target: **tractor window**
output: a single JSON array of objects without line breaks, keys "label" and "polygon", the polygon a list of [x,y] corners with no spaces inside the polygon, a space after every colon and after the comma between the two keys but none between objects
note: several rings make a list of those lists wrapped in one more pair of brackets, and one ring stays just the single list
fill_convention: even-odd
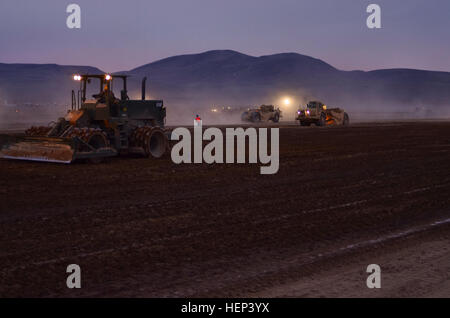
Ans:
[{"label": "tractor window", "polygon": [[121,96],[121,92],[123,88],[122,80],[119,78],[114,78],[111,83],[111,90],[114,95],[116,98],[120,98]]},{"label": "tractor window", "polygon": [[264,112],[269,112],[274,111],[274,106],[272,105],[263,105],[259,108]]},{"label": "tractor window", "polygon": [[314,103],[309,103],[307,106],[308,109],[316,109],[316,104]]},{"label": "tractor window", "polygon": [[88,100],[94,98],[93,95],[96,95],[100,93],[100,89],[101,83],[100,79],[92,78],[90,78],[86,84],[86,97]]}]

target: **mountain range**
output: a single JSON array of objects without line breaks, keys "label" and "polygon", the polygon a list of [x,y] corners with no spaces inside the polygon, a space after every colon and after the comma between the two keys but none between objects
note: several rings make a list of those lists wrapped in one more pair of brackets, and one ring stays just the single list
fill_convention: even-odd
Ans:
[{"label": "mountain range", "polygon": [[[229,50],[218,50],[195,54],[174,56],[118,73],[131,76],[128,87],[132,98],[139,98],[141,78],[147,77],[148,94],[153,98],[163,98],[167,107],[193,107],[204,108],[213,105],[254,105],[266,103],[278,104],[284,96],[290,96],[297,105],[313,99],[319,99],[330,105],[342,106],[351,109],[362,108],[366,110],[411,109],[424,106],[433,108],[448,107],[450,103],[450,72],[444,72],[408,69],[390,69],[370,71],[341,71],[321,60],[295,53],[286,53],[256,57]],[[91,66],[65,66],[53,64],[0,64],[0,102],[17,103],[49,103],[68,104],[70,100],[70,91],[78,86],[72,79],[73,74],[104,73],[104,71]]]}]

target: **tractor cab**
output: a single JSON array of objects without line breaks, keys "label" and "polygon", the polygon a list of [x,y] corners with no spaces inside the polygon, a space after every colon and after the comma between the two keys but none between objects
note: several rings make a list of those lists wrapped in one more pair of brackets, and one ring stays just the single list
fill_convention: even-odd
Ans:
[{"label": "tractor cab", "polygon": [[274,106],[272,105],[261,105],[260,107],[260,111],[263,112],[274,112],[275,110]]},{"label": "tractor cab", "polygon": [[297,112],[298,116],[297,116],[296,120],[299,120],[300,125],[305,126],[310,126],[311,124],[315,124],[319,126],[332,125],[348,125],[349,121],[348,114],[343,110],[339,108],[327,108],[327,106],[321,102],[317,101],[310,101],[306,106],[306,108],[300,108]]},{"label": "tractor cab", "polygon": [[316,101],[310,101],[306,106],[306,113],[309,115],[316,115],[320,114],[323,110],[326,110],[326,104],[325,106],[322,102]]},{"label": "tractor cab", "polygon": [[[121,113],[120,102],[129,100],[127,92],[127,75],[107,75],[74,75],[74,80],[79,81],[80,83],[80,87],[76,94],[74,90],[72,90],[72,103],[71,107],[72,111],[78,111],[83,110],[89,112],[91,116],[89,116],[95,120],[105,120],[110,117],[126,117],[126,113]],[[118,98],[114,95],[113,86],[116,80],[121,80],[122,88],[120,92],[120,98]],[[88,96],[87,92],[90,85],[94,85],[93,82],[95,82],[99,89],[95,94]]]},{"label": "tractor cab", "polygon": [[[127,94],[127,75],[111,75],[107,74],[105,75],[74,75],[74,80],[80,82],[80,87],[76,95],[72,89],[72,104],[73,108],[81,108],[81,105],[89,99],[94,99],[102,103],[109,103],[117,99],[114,95],[113,90],[113,85],[116,81],[116,79],[120,79],[122,82],[122,89],[120,95],[120,100],[128,100],[129,98]],[[99,88],[98,93],[88,97],[87,92],[88,85],[90,85],[94,81],[96,81]]]},{"label": "tractor cab", "polygon": [[[128,75],[117,75],[103,74],[101,75],[74,75],[73,79],[80,82],[80,87],[76,94],[72,89],[72,109],[68,113],[87,113],[89,118],[94,121],[129,120],[140,120],[149,125],[163,127],[166,113],[162,100],[146,100],[145,92],[146,78],[144,77],[142,81],[142,96],[141,100],[130,100],[127,88]],[[120,96],[114,95],[114,89],[115,85],[120,85]],[[90,91],[95,84],[98,88],[94,94],[88,94],[88,87]]]}]

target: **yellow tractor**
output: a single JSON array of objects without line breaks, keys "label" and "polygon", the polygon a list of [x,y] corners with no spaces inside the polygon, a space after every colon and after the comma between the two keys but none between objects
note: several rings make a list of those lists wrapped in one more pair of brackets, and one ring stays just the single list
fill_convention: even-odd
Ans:
[{"label": "yellow tractor", "polygon": [[349,125],[349,117],[347,113],[342,109],[338,108],[329,108],[320,101],[310,101],[305,107],[298,110],[296,120],[298,120],[301,126],[310,126],[312,123],[318,126],[337,125],[341,125],[345,126]]},{"label": "yellow tractor", "polygon": [[272,105],[262,105],[258,108],[248,109],[248,110],[242,113],[241,118],[242,121],[253,122],[266,122],[270,120],[274,122],[275,123],[279,122],[281,116],[281,110],[278,108],[276,108]]},{"label": "yellow tractor", "polygon": [[[59,119],[53,124],[43,127],[32,127],[25,132],[25,136],[12,136],[4,135],[0,136],[0,158],[65,163],[70,163],[78,159],[88,159],[93,162],[99,162],[104,158],[118,155],[124,153],[139,153],[143,155],[158,158],[164,154],[168,147],[168,134],[164,129],[166,110],[162,100],[145,100],[145,77],[142,82],[142,100],[130,100],[127,94],[127,76],[103,74],[97,75],[74,75],[74,80],[80,82],[80,88],[77,93],[72,90],[72,104],[65,117]],[[87,97],[86,88],[92,82],[97,82],[99,89],[98,93]],[[123,84],[119,99],[114,96],[112,89],[114,81],[119,81]]]}]

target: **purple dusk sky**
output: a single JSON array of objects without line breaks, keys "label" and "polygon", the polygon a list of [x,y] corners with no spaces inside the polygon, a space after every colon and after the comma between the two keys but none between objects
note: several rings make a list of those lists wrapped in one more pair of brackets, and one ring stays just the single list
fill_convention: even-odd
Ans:
[{"label": "purple dusk sky", "polygon": [[[342,70],[392,68],[413,68],[450,71],[450,1],[446,0],[273,0],[103,0],[74,0],[70,1],[52,0],[0,0],[0,63],[49,63],[96,66],[108,72],[130,69],[169,56],[218,49],[230,49],[257,56],[285,52],[295,52],[319,58]],[[380,4],[382,11],[382,30],[369,30],[366,26],[366,6],[372,3]],[[82,28],[77,30],[66,28],[66,6],[71,3],[80,4],[82,11]]]}]

